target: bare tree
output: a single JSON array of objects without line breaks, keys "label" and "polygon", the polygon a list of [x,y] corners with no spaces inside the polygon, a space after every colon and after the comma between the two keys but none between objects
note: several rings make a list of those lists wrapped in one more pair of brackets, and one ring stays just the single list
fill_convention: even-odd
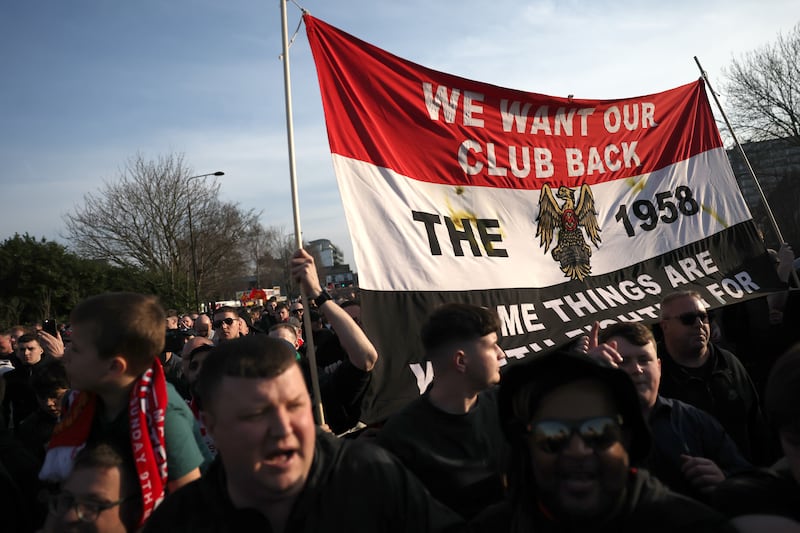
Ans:
[{"label": "bare tree", "polygon": [[[288,233],[284,227],[269,226],[271,227],[253,226],[247,236],[245,248],[248,250],[247,255],[249,267],[254,274],[257,286],[262,287],[280,286],[286,296],[296,296],[299,290],[291,276],[290,260],[297,246],[294,234]],[[319,279],[324,282],[325,278],[320,253],[315,247],[309,247],[308,243],[304,243],[304,248],[314,257]]]},{"label": "bare tree", "polygon": [[294,281],[291,276],[290,259],[296,248],[296,241],[294,233],[287,232],[285,228],[281,227],[269,227],[263,229],[261,244],[259,248],[260,253],[258,259],[260,277],[263,282],[276,286],[280,286],[286,295],[291,295],[294,289]]},{"label": "bare tree", "polygon": [[191,202],[192,225],[195,235],[194,245],[198,266],[198,282],[204,290],[203,298],[227,289],[226,284],[243,276],[245,272],[238,246],[240,238],[258,218],[252,211],[243,211],[235,204],[221,202],[218,196],[220,186],[214,181],[194,181],[189,189],[186,180],[191,174],[181,155],[172,154],[148,161],[139,153],[129,161],[116,181],[106,183],[95,193],[87,193],[84,197],[84,204],[65,216],[67,237],[76,251],[82,255],[121,266],[134,266],[155,274],[161,279],[161,293],[175,303],[180,294],[187,303],[191,292],[192,256],[188,211]]},{"label": "bare tree", "polygon": [[740,60],[733,60],[731,66],[723,72],[728,80],[724,90],[731,101],[729,114],[735,130],[742,132],[752,141],[784,138],[795,144],[800,145],[800,24],[798,24],[786,35],[779,34],[776,42],[745,54]]}]

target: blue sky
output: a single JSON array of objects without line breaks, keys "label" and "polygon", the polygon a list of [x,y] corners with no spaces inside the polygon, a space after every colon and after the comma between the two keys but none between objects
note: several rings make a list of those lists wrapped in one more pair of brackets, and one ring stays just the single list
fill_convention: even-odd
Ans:
[{"label": "blue sky", "polygon": [[[261,223],[293,230],[285,122],[279,1],[145,0],[130,2],[103,0],[5,0],[0,7],[0,240],[24,232],[63,242],[63,216],[106,181],[114,181],[127,160],[139,152],[148,159],[178,151],[196,174],[223,170],[221,193],[224,199],[261,212]],[[436,0],[392,2],[381,0],[298,0],[312,15],[406,59],[467,78],[533,92],[582,98],[615,98],[648,94],[687,83],[700,76],[692,56],[698,56],[717,89],[723,88],[722,70],[735,57],[771,42],[800,22],[800,4],[795,0],[606,1]],[[352,263],[352,249],[329,153],[316,75],[303,28],[290,51],[301,222],[305,240],[328,238],[343,249],[346,260]],[[290,33],[298,26],[300,11],[291,1],[288,6]]]}]

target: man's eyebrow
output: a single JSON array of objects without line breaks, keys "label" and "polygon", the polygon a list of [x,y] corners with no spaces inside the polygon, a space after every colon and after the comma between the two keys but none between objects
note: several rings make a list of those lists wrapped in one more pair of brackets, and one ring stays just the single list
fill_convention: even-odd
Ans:
[{"label": "man's eyebrow", "polygon": [[295,396],[293,397],[288,399],[288,402],[301,402],[306,400],[304,399],[310,399],[308,393],[304,392],[300,392]]},{"label": "man's eyebrow", "polygon": [[112,501],[104,495],[100,494],[96,492],[90,492],[83,494],[76,494],[69,491],[63,491],[69,493],[71,497],[77,501],[87,501],[87,500],[99,503],[104,503]]}]

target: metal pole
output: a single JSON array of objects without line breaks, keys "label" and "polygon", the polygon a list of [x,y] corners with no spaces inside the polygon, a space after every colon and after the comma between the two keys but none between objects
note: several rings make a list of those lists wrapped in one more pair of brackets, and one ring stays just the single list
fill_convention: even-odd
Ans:
[{"label": "metal pole", "polygon": [[[190,234],[190,245],[194,282],[195,308],[197,312],[201,312],[199,301],[199,281],[197,273],[196,250],[195,245],[195,241],[193,233],[193,228],[191,208],[192,198],[190,193],[188,204],[187,202]],[[210,176],[222,176],[226,173],[222,171],[216,171],[216,172],[188,177],[186,180],[187,186],[193,180],[203,178]]]},{"label": "metal pole", "polygon": [[[300,218],[296,173],[292,107],[289,56],[289,48],[286,0],[280,0],[281,8],[283,65],[285,92],[286,122],[292,202],[296,246],[299,250],[303,247]],[[314,412],[318,423],[324,426],[325,420],[321,397],[313,336],[309,334],[307,339],[305,339],[306,353],[309,363],[312,386]],[[310,333],[312,329],[310,313],[304,313],[304,321],[305,331]],[[309,303],[301,283],[301,294],[304,306]]]},{"label": "metal pole", "polygon": [[193,275],[193,279],[195,302],[195,308],[197,312],[200,312],[199,299],[199,291],[197,271],[196,257],[195,242],[193,232],[193,227],[191,209],[191,198],[187,205],[188,207],[188,212],[190,235],[190,243]]},{"label": "metal pole", "polygon": [[[710,83],[706,72],[701,65],[697,57],[693,57],[701,73],[701,75],[711,94],[721,114],[739,152],[744,161],[746,166],[759,194],[761,200],[771,225],[781,243],[785,242],[776,220],[768,203],[760,183],[744,150],[736,135],[732,126],[717,97],[717,96]],[[800,288],[800,280],[794,267],[792,270],[792,277],[796,286]]]}]

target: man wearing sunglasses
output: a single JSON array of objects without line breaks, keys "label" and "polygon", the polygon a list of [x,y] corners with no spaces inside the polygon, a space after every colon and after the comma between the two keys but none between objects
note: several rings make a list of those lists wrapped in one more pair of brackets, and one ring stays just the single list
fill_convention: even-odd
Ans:
[{"label": "man wearing sunglasses", "polygon": [[594,532],[629,531],[725,531],[725,518],[699,502],[670,491],[644,470],[631,468],[648,454],[651,438],[640,409],[637,393],[627,374],[583,354],[560,350],[514,365],[503,375],[498,398],[501,423],[512,450],[509,472],[509,501],[493,508],[474,523],[475,530],[498,531],[590,531]]},{"label": "man wearing sunglasses", "polygon": [[290,314],[293,316],[297,316],[301,321],[303,318],[304,308],[302,303],[298,301],[291,304]]},{"label": "man wearing sunglasses", "polygon": [[215,310],[213,317],[213,328],[215,333],[214,338],[217,343],[220,343],[238,338],[240,335],[240,324],[239,315],[236,309],[232,307],[225,306]]},{"label": "man wearing sunglasses", "polygon": [[677,399],[707,412],[719,421],[736,443],[745,458],[755,464],[767,465],[776,459],[777,445],[768,438],[769,432],[761,411],[757,392],[751,379],[741,362],[732,353],[713,344],[710,340],[710,329],[709,316],[701,296],[692,290],[669,293],[662,299],[660,327],[663,334],[663,342],[659,344],[658,350],[662,363],[662,374],[659,392],[664,397]]}]

